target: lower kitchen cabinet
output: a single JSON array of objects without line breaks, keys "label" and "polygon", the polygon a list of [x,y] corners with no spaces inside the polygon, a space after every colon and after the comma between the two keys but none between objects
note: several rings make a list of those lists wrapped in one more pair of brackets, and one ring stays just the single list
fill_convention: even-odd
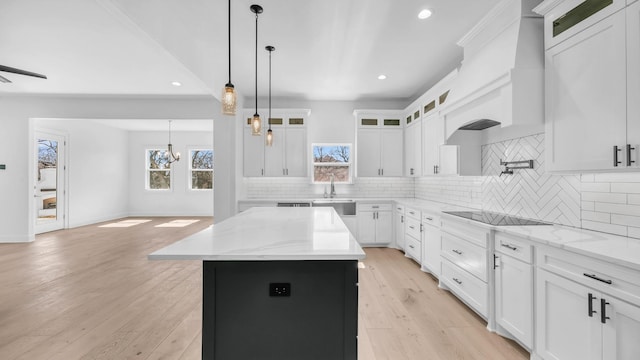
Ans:
[{"label": "lower kitchen cabinet", "polygon": [[411,258],[420,264],[421,263],[422,249],[422,226],[420,221],[421,215],[421,211],[417,209],[409,207],[405,207],[405,255]]},{"label": "lower kitchen cabinet", "polygon": [[405,248],[405,232],[404,228],[405,224],[405,207],[399,204],[395,204],[395,210],[394,229],[396,246],[403,251]]},{"label": "lower kitchen cabinet", "polygon": [[[568,258],[567,262],[558,263],[553,260],[561,257],[553,257],[549,263],[538,266],[536,276],[536,352],[542,359],[566,360],[578,359],[599,360],[634,360],[640,357],[640,305],[620,299],[610,293],[619,293],[630,299],[635,299],[638,289],[637,285],[638,273],[632,274],[628,271],[619,269],[611,272],[614,276],[599,272],[596,264],[589,268],[582,268],[581,264],[572,262],[572,258]],[[632,277],[615,278],[615,275],[626,274]],[[575,275],[579,275],[574,282],[571,278]],[[550,271],[553,267],[557,269],[557,273]],[[588,280],[592,286],[584,284]]]},{"label": "lower kitchen cabinet", "polygon": [[379,203],[373,204],[367,203],[365,204],[357,203],[357,240],[361,245],[378,246],[385,246],[391,242],[393,235],[392,208],[391,203]]},{"label": "lower kitchen cabinet", "polygon": [[421,267],[423,271],[427,271],[439,279],[441,270],[440,265],[441,238],[440,217],[429,213],[422,213],[422,248]]}]

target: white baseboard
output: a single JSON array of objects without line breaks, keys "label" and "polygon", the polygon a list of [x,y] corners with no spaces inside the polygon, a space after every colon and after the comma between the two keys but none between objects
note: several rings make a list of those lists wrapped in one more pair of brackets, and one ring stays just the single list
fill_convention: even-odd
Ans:
[{"label": "white baseboard", "polygon": [[0,237],[0,243],[26,243],[33,242],[35,239],[35,235],[3,235],[1,236]]}]

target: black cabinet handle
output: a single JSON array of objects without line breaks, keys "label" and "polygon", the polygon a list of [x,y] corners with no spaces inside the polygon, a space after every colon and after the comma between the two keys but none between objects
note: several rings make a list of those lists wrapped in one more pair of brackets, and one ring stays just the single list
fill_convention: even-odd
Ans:
[{"label": "black cabinet handle", "polygon": [[507,244],[501,243],[501,246],[504,247],[505,247],[511,250],[516,251],[517,249],[517,247],[512,246],[509,244]]},{"label": "black cabinet handle", "polygon": [[588,316],[591,317],[592,317],[594,313],[597,313],[597,311],[594,311],[593,308],[593,300],[594,300],[598,299],[590,293],[588,293]]},{"label": "black cabinet handle", "polygon": [[583,273],[583,275],[592,279],[597,280],[604,283],[609,284],[609,285],[612,284],[612,280],[609,280],[600,278],[594,274]]},{"label": "black cabinet handle", "polygon": [[499,265],[497,263],[497,259],[499,259],[499,257],[498,256],[494,254],[493,256],[494,258],[494,263],[493,268],[495,269],[499,267]]},{"label": "black cabinet handle", "polygon": [[631,165],[636,162],[632,160],[631,159],[632,150],[634,150],[636,149],[629,144],[627,144],[626,147],[626,160],[627,158],[626,164],[627,166],[631,166]]},{"label": "black cabinet handle", "polygon": [[456,249],[454,249],[451,251],[459,255],[462,255],[462,252]]},{"label": "black cabinet handle", "polygon": [[401,221],[399,222],[404,223],[404,217],[405,216],[401,215]]},{"label": "black cabinet handle", "polygon": [[622,162],[618,161],[618,152],[622,150],[620,149],[619,149],[617,145],[614,145],[613,148],[613,166],[616,167]]},{"label": "black cabinet handle", "polygon": [[604,298],[601,298],[601,322],[602,324],[606,324],[606,320],[609,319],[611,318],[607,316],[606,315],[606,305],[610,305],[609,304]]},{"label": "black cabinet handle", "polygon": [[452,279],[457,283],[461,285],[462,283],[462,281],[458,280],[460,279],[454,278]]},{"label": "black cabinet handle", "polygon": [[427,217],[426,220],[433,221],[433,218],[429,217]]}]

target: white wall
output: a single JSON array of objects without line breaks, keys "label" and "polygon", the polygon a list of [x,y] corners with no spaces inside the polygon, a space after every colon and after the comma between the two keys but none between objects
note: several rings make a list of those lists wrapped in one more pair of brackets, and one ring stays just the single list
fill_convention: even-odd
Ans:
[{"label": "white wall", "polygon": [[[213,144],[213,132],[172,132],[171,139],[174,146],[174,152],[181,152],[181,160],[172,164],[171,190],[146,190],[146,149],[166,149],[169,138],[169,131],[151,132],[131,131],[129,135],[128,147],[129,151],[129,168],[128,192],[129,196],[128,206],[129,216],[213,216],[213,191],[201,190],[190,190],[189,157],[189,149],[212,148]],[[214,152],[214,164],[217,156]],[[214,174],[214,184],[216,184],[216,178]]]},{"label": "white wall", "polygon": [[36,119],[34,125],[36,130],[49,129],[66,134],[67,138],[67,153],[68,159],[66,175],[69,190],[68,197],[68,220],[69,228],[128,216],[127,202],[129,169],[128,164],[128,136],[127,131],[99,124],[89,122],[85,120]]},{"label": "white wall", "polygon": [[[34,240],[33,217],[34,209],[32,190],[35,182],[31,162],[33,151],[31,141],[33,134],[33,118],[79,119],[214,119],[214,128],[228,120],[220,115],[220,103],[212,97],[163,97],[145,98],[141,97],[129,98],[102,97],[46,96],[1,96],[0,104],[0,164],[6,164],[6,170],[0,170],[0,194],[3,200],[0,209],[0,242],[19,242]],[[224,193],[228,202],[235,204],[234,188],[235,176],[235,167],[231,164],[227,163],[216,168],[218,174],[229,174],[226,181],[216,183],[215,193]],[[215,157],[234,158],[235,143],[228,147],[214,148]],[[215,202],[214,207],[230,208],[236,205]],[[226,127],[225,131],[234,131]],[[228,134],[232,140],[234,134]]]}]

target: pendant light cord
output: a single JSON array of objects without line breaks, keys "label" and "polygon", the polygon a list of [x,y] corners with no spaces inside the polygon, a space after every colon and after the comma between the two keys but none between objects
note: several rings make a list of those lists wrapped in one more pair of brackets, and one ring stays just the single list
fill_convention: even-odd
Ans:
[{"label": "pendant light cord", "polygon": [[228,84],[231,84],[231,0],[229,0],[228,3],[228,55]]},{"label": "pendant light cord", "polygon": [[256,17],[255,36],[255,114],[258,114],[257,107],[258,103],[257,96],[257,71],[258,65],[257,67],[258,50],[257,52],[258,44],[258,13],[256,13]]},{"label": "pendant light cord", "polygon": [[271,60],[272,50],[269,50],[269,112],[268,116],[269,130],[271,130],[271,70],[272,72],[271,65]]}]

